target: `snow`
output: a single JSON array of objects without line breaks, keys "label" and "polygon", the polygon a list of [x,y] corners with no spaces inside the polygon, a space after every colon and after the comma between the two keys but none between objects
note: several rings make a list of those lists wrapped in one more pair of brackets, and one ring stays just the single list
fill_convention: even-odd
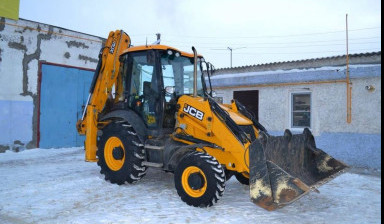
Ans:
[{"label": "snow", "polygon": [[[295,69],[283,70],[281,69],[277,70],[269,71],[249,72],[224,74],[220,74],[212,76],[210,80],[221,79],[235,78],[244,77],[249,77],[266,75],[281,74],[292,73],[296,73],[312,71],[342,71],[346,69],[346,66],[322,66],[324,67],[314,68]],[[350,69],[354,68],[371,67],[375,67],[378,65],[366,64],[354,64],[349,66]]]},{"label": "snow", "polygon": [[355,173],[346,173],[340,176],[319,188],[320,194],[312,192],[294,203],[273,212],[269,212],[255,205],[250,201],[248,187],[237,182],[235,178],[231,178],[226,184],[226,191],[220,201],[211,208],[200,208],[190,207],[180,200],[174,187],[173,174],[154,169],[150,169],[145,177],[137,183],[118,186],[105,181],[96,163],[90,163],[84,162],[84,150],[80,148],[62,148],[60,149],[38,149],[28,150],[17,153],[9,151],[0,155],[0,223],[176,223],[323,223],[381,223],[381,175],[367,175]]}]

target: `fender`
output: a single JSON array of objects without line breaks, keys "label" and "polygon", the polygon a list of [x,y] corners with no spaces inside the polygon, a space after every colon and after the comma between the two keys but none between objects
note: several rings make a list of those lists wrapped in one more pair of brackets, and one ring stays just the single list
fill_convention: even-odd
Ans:
[{"label": "fender", "polygon": [[143,145],[147,137],[147,130],[146,126],[142,120],[142,118],[132,110],[115,110],[113,111],[108,113],[101,117],[100,117],[99,121],[103,121],[115,119],[122,119],[130,124],[137,134],[139,139]]},{"label": "fender", "polygon": [[185,145],[181,146],[174,149],[170,153],[170,159],[164,164],[166,164],[165,168],[170,171],[174,171],[176,168],[181,159],[186,155],[192,152],[196,151],[196,148],[199,148],[204,150],[203,147],[210,147],[211,145],[204,144],[200,143],[196,144],[188,145]]}]

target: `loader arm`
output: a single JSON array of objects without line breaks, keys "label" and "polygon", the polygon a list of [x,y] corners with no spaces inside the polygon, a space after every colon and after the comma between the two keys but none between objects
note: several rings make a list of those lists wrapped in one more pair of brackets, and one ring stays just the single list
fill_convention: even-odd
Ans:
[{"label": "loader arm", "polygon": [[131,41],[129,36],[121,30],[118,30],[114,32],[110,32],[107,40],[99,55],[99,60],[93,79],[89,92],[88,100],[84,109],[82,118],[77,123],[77,129],[79,134],[86,135],[85,146],[85,160],[91,162],[97,161],[96,157],[97,143],[97,132],[98,116],[103,109],[110,94],[111,94],[112,88],[115,84],[117,95],[121,95],[121,88],[119,88],[119,83],[117,83],[120,65],[119,57],[122,52],[130,46]]},{"label": "loader arm", "polygon": [[[217,147],[206,146],[201,152],[205,152],[214,157],[224,166],[227,172],[235,173],[237,179],[240,174],[250,188],[250,198],[254,203],[267,210],[275,210],[293,202],[311,191],[316,191],[317,187],[329,181],[346,170],[348,166],[342,162],[337,160],[318,148],[316,146],[314,137],[308,128],[305,128],[302,134],[292,134],[289,130],[285,131],[284,136],[271,136],[267,131],[241,103],[234,99],[230,105],[218,104],[207,92],[204,100],[195,97],[187,96],[180,97],[178,103],[185,106],[178,116],[178,132],[174,136],[175,140],[187,143],[191,141],[197,143],[196,139],[211,144]],[[201,112],[202,116],[200,121],[196,120],[192,113],[188,112],[188,107]],[[210,73],[208,73],[208,83]]]}]

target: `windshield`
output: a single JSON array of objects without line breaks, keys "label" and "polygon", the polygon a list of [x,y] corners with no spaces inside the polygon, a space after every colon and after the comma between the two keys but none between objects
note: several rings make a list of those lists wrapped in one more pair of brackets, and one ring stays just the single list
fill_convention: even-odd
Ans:
[{"label": "windshield", "polygon": [[[194,59],[192,58],[181,56],[177,56],[177,52],[172,52],[172,54],[169,50],[161,53],[161,64],[164,86],[164,88],[170,87],[174,87],[174,95],[179,96],[186,94],[193,94],[193,84],[194,78],[193,74],[194,70]],[[200,66],[197,66],[197,94],[200,96],[204,96],[202,80],[201,79],[201,70]],[[198,58],[198,64],[200,64],[200,58]],[[167,102],[168,98],[166,97]]]},{"label": "windshield", "polygon": [[[121,86],[117,84],[118,90],[119,101],[125,103],[124,105],[136,111],[144,120],[148,128],[155,128],[159,127],[162,121],[162,113],[172,106],[170,105],[176,104],[177,98],[182,95],[189,95],[193,94],[194,75],[194,57],[189,57],[181,56],[179,52],[171,50],[150,50],[146,51],[131,52],[122,56],[121,61],[122,61],[120,70]],[[201,67],[197,66],[197,95],[204,97],[203,82],[201,72]],[[201,59],[198,59],[198,65],[200,65]],[[164,106],[164,99],[166,104]]]}]

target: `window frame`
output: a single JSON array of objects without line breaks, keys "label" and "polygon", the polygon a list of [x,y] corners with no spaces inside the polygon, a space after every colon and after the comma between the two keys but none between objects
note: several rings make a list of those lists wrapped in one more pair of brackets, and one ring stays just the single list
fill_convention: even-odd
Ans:
[{"label": "window frame", "polygon": [[[310,91],[296,91],[290,93],[290,104],[289,119],[290,129],[295,130],[301,131],[302,130],[305,128],[307,128],[312,129],[313,125],[312,126],[313,116],[313,105],[312,92]],[[294,126],[294,121],[293,123],[294,115],[293,117],[294,111],[294,107],[293,103],[294,103],[293,99],[295,95],[309,95],[309,112],[310,116],[309,121],[309,127],[305,126]]]}]

